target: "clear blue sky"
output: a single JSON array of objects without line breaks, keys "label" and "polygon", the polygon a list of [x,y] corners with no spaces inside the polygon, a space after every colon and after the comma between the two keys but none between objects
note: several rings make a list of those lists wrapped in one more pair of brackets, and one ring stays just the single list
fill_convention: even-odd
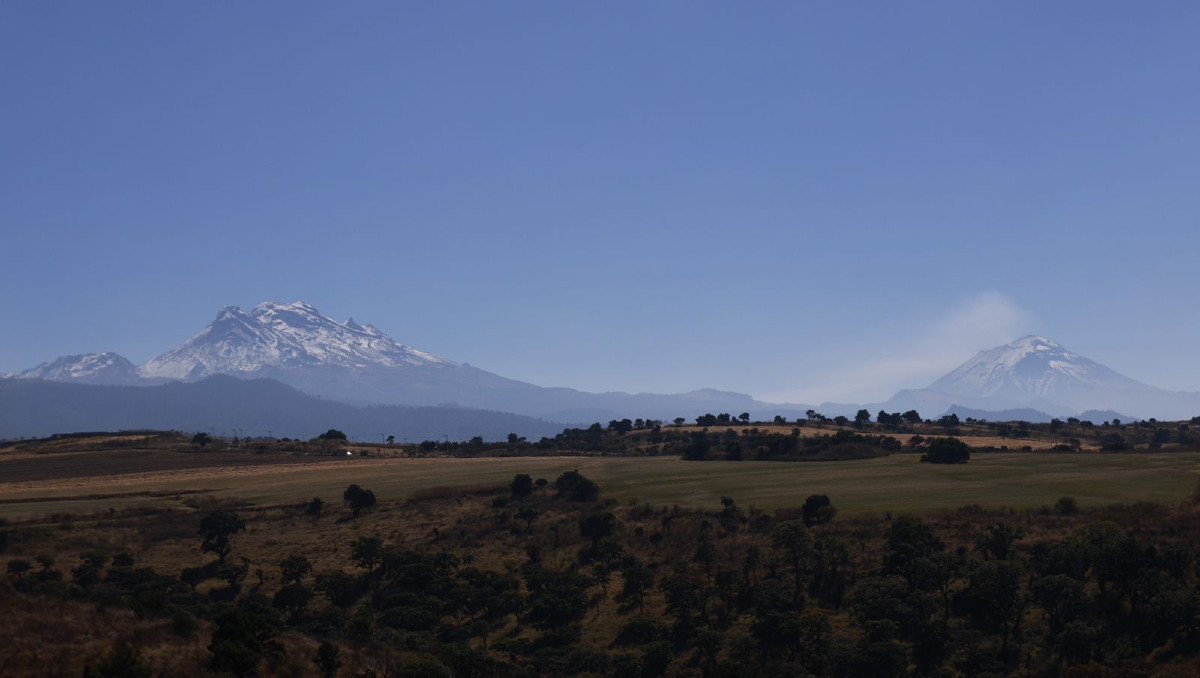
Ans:
[{"label": "clear blue sky", "polygon": [[976,351],[1034,331],[1135,378],[1169,388],[1200,390],[1200,293],[1200,5],[1191,2],[797,3],[662,2],[110,3],[0,3],[0,372],[22,369],[64,354],[112,349],[139,363],[182,342],[210,321],[221,306],[304,299],[331,316],[373,323],[402,342],[514,378],[593,390],[678,391],[707,386],[804,401],[884,398],[899,386],[922,386]]}]

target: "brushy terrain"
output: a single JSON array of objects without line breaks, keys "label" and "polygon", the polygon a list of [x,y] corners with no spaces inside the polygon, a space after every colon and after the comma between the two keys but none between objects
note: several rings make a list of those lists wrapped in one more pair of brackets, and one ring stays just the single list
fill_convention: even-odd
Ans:
[{"label": "brushy terrain", "polygon": [[[626,422],[566,431],[558,440],[368,445],[337,441],[203,441],[165,432],[66,436],[0,446],[0,676],[164,677],[239,676],[677,677],[772,676],[1140,676],[1162,678],[1200,675],[1200,493],[1195,488],[1200,459],[1186,424],[990,426],[985,422],[815,422],[695,427]],[[919,463],[949,432],[971,442],[969,463]],[[1015,437],[1028,446],[991,445]]]},{"label": "brushy terrain", "polygon": [[[123,442],[110,436],[89,447],[86,438],[12,445],[0,449],[0,518],[50,520],[54,515],[89,514],[134,508],[188,510],[198,501],[248,502],[260,506],[282,505],[310,496],[331,496],[352,483],[367,481],[380,499],[403,499],[424,491],[505,483],[518,472],[551,478],[575,468],[604,485],[607,496],[623,503],[633,500],[692,508],[712,507],[723,496],[736,496],[744,506],[772,510],[795,506],[812,493],[837,494],[842,516],[901,511],[927,511],[976,504],[989,508],[1041,508],[1068,494],[1085,507],[1141,501],[1172,502],[1189,492],[1200,470],[1200,452],[1177,443],[1153,448],[1144,443],[1120,453],[987,451],[1000,448],[976,445],[969,464],[918,464],[924,445],[913,446],[910,435],[899,450],[858,456],[864,444],[853,439],[860,433],[811,425],[801,429],[762,425],[737,429],[665,431],[602,432],[596,443],[550,450],[523,441],[512,445],[431,444],[431,448],[353,444],[328,448],[317,444],[289,442],[253,443],[234,449],[198,448],[179,435],[135,436]],[[836,441],[812,446],[815,454],[833,454],[834,460],[798,463],[755,460],[776,450],[805,449],[801,440]],[[697,434],[709,438],[704,457],[692,461],[680,455],[694,448]],[[735,443],[742,460],[727,459]],[[974,443],[991,439],[969,436],[960,439]],[[867,432],[877,440],[893,436]],[[1061,444],[1042,437],[1040,445]],[[841,459],[847,447],[853,458]]]},{"label": "brushy terrain", "polygon": [[[623,676],[1184,676],[1200,672],[1200,605],[1195,548],[1200,542],[1200,515],[1190,500],[1172,506],[1143,502],[1083,510],[1069,497],[1041,510],[989,510],[973,504],[945,512],[848,517],[838,513],[838,495],[805,497],[795,509],[749,510],[732,494],[707,509],[616,502],[584,475],[568,472],[542,483],[533,475],[470,490],[425,490],[406,500],[365,501],[357,518],[340,493],[329,495],[318,516],[310,501],[272,507],[195,500],[190,511],[125,510],[94,516],[6,524],[0,595],[0,632],[10,650],[0,654],[2,676]],[[224,543],[209,530],[206,553],[200,535],[213,516],[234,517]]]}]

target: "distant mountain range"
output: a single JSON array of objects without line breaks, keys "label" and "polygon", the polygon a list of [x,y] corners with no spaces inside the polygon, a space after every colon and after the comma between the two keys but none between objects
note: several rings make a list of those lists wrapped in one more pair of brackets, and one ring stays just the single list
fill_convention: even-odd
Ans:
[{"label": "distant mountain range", "polygon": [[755,416],[799,415],[806,407],[767,404],[744,394],[706,389],[680,394],[590,393],[568,388],[539,386],[507,378],[400,344],[371,325],[361,325],[350,319],[340,324],[305,302],[267,303],[246,312],[233,306],[222,309],[214,321],[182,345],[155,358],[139,368],[117,354],[109,353],[64,357],[8,377],[95,384],[160,384],[170,380],[193,381],[219,373],[244,379],[273,378],[307,393],[355,404],[444,405],[511,412],[555,421],[585,423],[624,418],[670,419],[679,416],[691,418],[707,412],[749,412]]},{"label": "distant mountain range", "polygon": [[[222,309],[213,322],[183,344],[138,367],[115,352],[67,356],[6,377],[13,382],[43,381],[96,386],[159,386],[173,382],[196,382],[219,374],[245,380],[277,380],[332,406],[331,398],[349,405],[450,406],[462,420],[472,410],[513,413],[538,420],[577,424],[625,418],[669,419],[710,413],[747,413],[759,420],[779,415],[794,419],[812,408],[827,415],[852,415],[860,408],[898,412],[914,409],[929,418],[949,411],[991,420],[1018,419],[1037,421],[1066,416],[1179,419],[1200,415],[1200,393],[1166,391],[1137,381],[1069,351],[1048,338],[1029,336],[982,352],[927,387],[901,391],[885,402],[862,404],[773,404],[739,393],[707,389],[678,394],[591,393],[568,388],[539,386],[508,378],[401,344],[371,325],[335,321],[305,302],[281,303],[266,302],[247,312],[233,306]],[[12,430],[0,428],[0,436],[13,435]],[[237,385],[222,381],[227,392]]]},{"label": "distant mountain range", "polygon": [[1089,359],[1069,351],[1055,341],[1043,337],[1027,336],[1008,344],[983,351],[924,389],[900,391],[882,406],[887,410],[916,409],[921,412],[945,411],[954,406],[992,412],[1019,409],[1034,409],[1052,417],[1126,413],[1125,419],[1154,417],[1165,420],[1189,418],[1200,413],[1200,393],[1168,391],[1133,380]]},{"label": "distant mountain range", "polygon": [[397,441],[462,440],[478,435],[487,440],[502,440],[511,432],[535,440],[560,433],[563,425],[509,413],[447,407],[355,406],[309,396],[277,381],[266,379],[241,380],[217,374],[196,382],[175,382],[152,386],[116,386],[0,378],[0,438],[39,437],[65,432],[143,429],[176,430],[187,432],[209,431],[217,435],[232,435],[236,429],[247,435],[310,439],[333,427],[344,432],[353,440],[382,442],[387,435],[394,435]]}]

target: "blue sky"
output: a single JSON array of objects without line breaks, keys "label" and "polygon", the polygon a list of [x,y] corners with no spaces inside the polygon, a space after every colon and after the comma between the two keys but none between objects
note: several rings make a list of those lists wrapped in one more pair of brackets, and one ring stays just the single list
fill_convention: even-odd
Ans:
[{"label": "blue sky", "polygon": [[1200,7],[1192,3],[943,3],[255,3],[0,3],[0,318],[0,372],[22,369],[64,354],[112,349],[140,363],[192,336],[224,306],[304,299],[329,315],[372,323],[407,344],[518,379],[594,390],[679,391],[708,386],[806,402],[885,398],[898,387],[924,385],[977,351],[1033,331],[1133,377],[1168,388],[1200,390],[1198,289],[1200,142]]}]

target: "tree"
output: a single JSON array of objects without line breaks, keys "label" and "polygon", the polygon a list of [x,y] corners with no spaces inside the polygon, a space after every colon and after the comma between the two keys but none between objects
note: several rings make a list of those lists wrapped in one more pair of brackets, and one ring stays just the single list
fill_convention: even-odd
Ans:
[{"label": "tree", "polygon": [[748,423],[751,417],[748,412],[742,412],[738,417],[742,422],[744,424]]},{"label": "tree", "polygon": [[294,621],[306,610],[314,594],[310,588],[298,583],[291,583],[283,586],[275,593],[272,603],[274,607],[288,613],[290,619]]},{"label": "tree", "polygon": [[202,539],[201,549],[202,553],[212,552],[216,553],[220,562],[224,563],[226,557],[231,550],[231,539],[233,535],[244,530],[246,526],[245,521],[232,511],[224,510],[217,510],[205,516],[201,521],[198,532]]},{"label": "tree", "polygon": [[20,559],[9,560],[7,567],[7,571],[10,576],[14,578],[19,578],[22,576],[32,568],[32,566],[28,560]]},{"label": "tree", "polygon": [[306,515],[313,517],[314,521],[319,520],[323,509],[324,501],[318,497],[310,501],[306,506],[305,511]]},{"label": "tree", "polygon": [[859,409],[855,415],[854,422],[857,427],[861,427],[867,423],[869,423],[871,419],[871,415],[867,409]]},{"label": "tree", "polygon": [[960,424],[960,420],[957,414],[952,413],[941,416],[937,423],[944,428],[949,429],[956,429]]},{"label": "tree", "polygon": [[191,442],[196,445],[202,448],[211,443],[211,438],[209,434],[205,432],[198,432],[192,437]]},{"label": "tree", "polygon": [[339,648],[324,640],[319,647],[316,655],[313,660],[318,667],[322,678],[335,678],[338,669],[342,667],[342,663],[339,658]]},{"label": "tree", "polygon": [[347,435],[343,432],[339,430],[331,428],[326,432],[318,436],[319,440],[329,441],[336,440],[347,441],[348,439]]},{"label": "tree", "polygon": [[368,571],[368,576],[372,575],[376,567],[384,557],[384,546],[381,538],[361,536],[354,540],[351,545],[352,551],[351,557],[357,566]]},{"label": "tree", "polygon": [[588,609],[587,596],[587,588],[591,583],[590,579],[573,571],[557,572],[537,568],[526,573],[526,583],[530,593],[528,599],[529,605],[528,616],[534,627],[544,631],[552,631],[579,621],[584,617]]},{"label": "tree", "polygon": [[393,444],[395,440],[395,436],[393,435],[388,435],[386,439],[386,441],[389,446]]},{"label": "tree", "polygon": [[900,574],[914,587],[920,577],[918,575],[921,568],[917,561],[928,558],[944,550],[944,543],[934,533],[928,524],[920,519],[910,515],[902,515],[893,520],[885,535],[887,551],[884,562],[884,574]]},{"label": "tree", "polygon": [[97,667],[88,666],[84,669],[83,678],[150,678],[154,675],[153,671],[142,663],[141,652],[138,648],[122,641],[101,662]]},{"label": "tree", "polygon": [[1055,512],[1060,515],[1075,515],[1078,511],[1078,504],[1076,498],[1069,496],[1063,496],[1056,501],[1055,508]]},{"label": "tree", "polygon": [[831,521],[837,510],[832,506],[831,501],[827,495],[810,495],[806,500],[802,508],[802,518],[806,526],[811,526],[826,523]]},{"label": "tree", "polygon": [[1002,521],[998,523],[987,525],[983,533],[976,535],[975,540],[976,548],[987,557],[999,560],[1007,560],[1012,552],[1012,547],[1015,542],[1024,538],[1024,532],[1021,528]]},{"label": "tree", "polygon": [[579,527],[581,536],[591,539],[593,550],[597,547],[600,540],[611,535],[616,525],[616,518],[612,512],[603,512],[595,513],[584,516],[579,519]]},{"label": "tree", "polygon": [[209,648],[213,655],[211,665],[214,670],[227,672],[242,677],[255,674],[262,650],[275,634],[280,620],[265,598],[258,594],[252,594],[234,606],[228,606],[218,613],[215,620],[216,625]]},{"label": "tree", "polygon": [[312,570],[311,564],[305,556],[298,554],[294,554],[289,556],[279,563],[281,574],[280,578],[282,584],[295,583],[300,583]]},{"label": "tree", "polygon": [[596,498],[599,492],[598,485],[575,470],[565,472],[558,477],[554,483],[558,496],[567,498],[576,501],[589,501]]},{"label": "tree", "polygon": [[454,674],[443,664],[430,656],[420,656],[403,660],[397,667],[396,678],[452,678]]},{"label": "tree", "polygon": [[362,510],[370,508],[376,505],[377,501],[373,491],[362,488],[356,484],[352,484],[343,492],[343,499],[350,507],[353,513],[353,518],[358,518]]},{"label": "tree", "polygon": [[636,604],[640,612],[643,611],[644,597],[646,592],[652,588],[655,582],[654,572],[636,558],[632,558],[622,572],[624,584],[618,598],[622,603],[631,605]]},{"label": "tree", "polygon": [[676,427],[681,427],[687,420],[683,417],[677,417],[672,420]]},{"label": "tree", "polygon": [[704,460],[707,456],[711,448],[711,443],[707,434],[702,431],[695,431],[691,436],[691,442],[688,447],[684,450],[682,455],[685,460]]},{"label": "tree", "polygon": [[948,438],[933,438],[928,440],[928,452],[920,457],[920,461],[939,464],[952,464],[967,463],[970,456],[970,448],[967,444],[956,438],[950,437]]},{"label": "tree", "polygon": [[634,422],[626,418],[621,420],[611,420],[608,425],[608,428],[618,434],[625,434],[631,432],[634,428]]},{"label": "tree", "polygon": [[516,474],[510,484],[510,492],[512,497],[516,499],[520,499],[530,495],[534,489],[534,482],[532,478],[529,474]]},{"label": "tree", "polygon": [[780,523],[772,532],[772,544],[782,560],[791,566],[793,577],[793,605],[798,605],[803,587],[803,580],[810,570],[809,564],[813,550],[813,540],[806,527],[802,521],[791,520]]}]

